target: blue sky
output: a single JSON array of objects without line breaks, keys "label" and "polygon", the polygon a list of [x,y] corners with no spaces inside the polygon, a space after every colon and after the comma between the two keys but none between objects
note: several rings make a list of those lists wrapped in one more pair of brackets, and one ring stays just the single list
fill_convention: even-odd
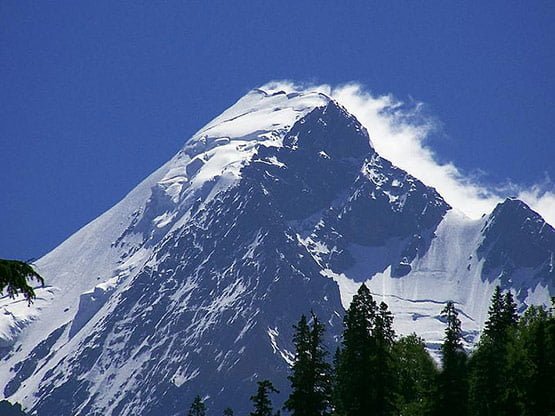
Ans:
[{"label": "blue sky", "polygon": [[425,139],[436,163],[452,162],[463,177],[501,194],[510,186],[521,191],[537,186],[535,196],[553,190],[555,143],[553,136],[555,124],[555,2],[443,2],[330,2],[130,2],[90,1],[27,2],[4,0],[0,6],[0,142],[2,153],[0,216],[0,258],[38,258],[117,202],[142,179],[170,158],[195,131],[249,90],[275,78],[334,85],[356,82],[375,97],[390,93],[404,102],[419,101],[438,127]]}]

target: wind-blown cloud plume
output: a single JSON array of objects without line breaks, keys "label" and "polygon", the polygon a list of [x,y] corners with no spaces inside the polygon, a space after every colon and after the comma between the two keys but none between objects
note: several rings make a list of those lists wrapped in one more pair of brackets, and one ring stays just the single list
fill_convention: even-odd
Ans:
[{"label": "wind-blown cloud plume", "polygon": [[368,129],[373,145],[379,154],[419,179],[429,186],[435,187],[448,203],[472,218],[478,218],[484,214],[490,213],[497,203],[510,196],[515,196],[524,201],[550,224],[555,226],[555,186],[549,177],[542,183],[527,188],[516,184],[512,180],[504,184],[487,184],[472,176],[463,172],[452,162],[440,163],[436,154],[426,141],[436,127],[435,121],[422,113],[422,105],[417,103],[408,105],[390,95],[378,96],[373,95],[358,84],[353,83],[335,87],[324,85],[299,86],[289,81],[278,81],[266,85],[273,90],[315,90],[330,95],[341,104]]},{"label": "wind-blown cloud plume", "polygon": [[475,179],[465,174],[452,163],[439,163],[433,150],[426,143],[426,139],[435,127],[433,122],[421,114],[419,103],[408,107],[391,96],[382,96],[376,97],[365,91],[357,83],[330,89],[332,96],[352,113],[370,132],[372,141],[378,153],[425,183],[436,188],[446,201],[472,218],[477,218],[493,209],[498,202],[509,196],[517,196],[542,215],[547,222],[555,225],[555,196],[552,183],[548,177],[544,183],[535,185],[528,189],[513,183],[495,187],[480,183]]}]

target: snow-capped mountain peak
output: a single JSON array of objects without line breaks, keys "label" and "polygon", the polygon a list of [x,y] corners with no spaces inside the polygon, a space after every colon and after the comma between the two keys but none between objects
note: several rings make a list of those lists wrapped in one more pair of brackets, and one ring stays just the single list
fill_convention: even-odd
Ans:
[{"label": "snow-capped mountain peak", "polygon": [[337,102],[317,88],[298,88],[288,84],[272,83],[250,92],[196,133],[173,158],[134,189],[123,200],[36,263],[48,286],[37,290],[38,299],[30,309],[17,300],[1,298],[0,332],[5,362],[0,371],[4,395],[20,402],[42,415],[162,415],[184,414],[180,405],[199,393],[207,396],[215,413],[232,404],[238,413],[245,413],[255,379],[271,378],[284,395],[287,391],[286,377],[292,355],[291,328],[301,314],[313,310],[328,327],[328,343],[332,349],[342,330],[342,315],[356,289],[364,281],[375,296],[388,302],[395,315],[395,328],[401,333],[418,332],[434,350],[442,339],[444,324],[438,316],[446,300],[454,300],[463,320],[467,346],[473,345],[486,316],[489,299],[496,283],[514,291],[521,305],[547,301],[554,288],[555,230],[521,202],[508,199],[482,220],[471,220],[450,207],[436,191],[381,157],[375,150],[365,128]]}]

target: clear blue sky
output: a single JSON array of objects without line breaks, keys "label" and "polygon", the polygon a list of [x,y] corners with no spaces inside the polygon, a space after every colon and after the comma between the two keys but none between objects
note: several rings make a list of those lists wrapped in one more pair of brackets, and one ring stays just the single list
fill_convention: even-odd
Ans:
[{"label": "clear blue sky", "polygon": [[38,258],[117,202],[142,179],[171,157],[191,134],[250,89],[275,78],[336,84],[356,80],[377,93],[392,93],[403,100],[409,96],[426,103],[429,111],[443,123],[444,134],[432,143],[439,156],[468,171],[482,169],[488,173],[487,181],[500,182],[510,178],[525,185],[541,181],[547,174],[555,178],[555,3],[551,1],[424,2],[260,1],[185,2],[39,1],[2,0],[0,7],[0,177],[0,258]]}]

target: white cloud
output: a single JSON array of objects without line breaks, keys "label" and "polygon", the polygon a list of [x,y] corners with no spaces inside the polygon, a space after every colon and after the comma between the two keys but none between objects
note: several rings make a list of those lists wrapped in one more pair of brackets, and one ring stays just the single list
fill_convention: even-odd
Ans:
[{"label": "white cloud", "polygon": [[449,204],[463,212],[471,218],[479,218],[482,214],[491,212],[496,204],[508,196],[517,196],[542,215],[547,222],[555,226],[555,196],[553,183],[548,179],[543,183],[527,188],[513,184],[494,187],[481,183],[470,175],[466,175],[453,163],[440,163],[435,152],[426,144],[426,139],[435,127],[433,122],[427,117],[421,115],[421,104],[408,106],[391,96],[374,96],[355,83],[331,88],[331,95],[359,120],[368,129],[373,144],[378,153],[398,166],[437,190]]},{"label": "white cloud", "polygon": [[448,203],[472,218],[478,218],[485,213],[490,213],[497,203],[509,196],[516,196],[542,215],[545,220],[555,226],[555,186],[548,177],[543,183],[528,188],[511,183],[496,186],[484,184],[477,178],[463,172],[452,162],[440,163],[436,153],[427,143],[427,139],[436,126],[430,117],[423,116],[420,103],[407,105],[390,95],[374,96],[358,84],[350,84],[334,87],[327,85],[300,86],[290,81],[278,81],[267,84],[264,89],[291,91],[306,90],[319,91],[332,96],[360,121],[368,129],[373,145],[379,154],[419,179],[429,186],[435,187]]},{"label": "white cloud", "polygon": [[546,189],[547,186],[549,189],[553,189],[553,185],[550,181],[549,184],[543,186],[541,185],[535,185],[528,189],[521,189],[517,196],[531,206],[536,212],[540,213],[545,220],[551,225],[555,226],[555,192]]}]

